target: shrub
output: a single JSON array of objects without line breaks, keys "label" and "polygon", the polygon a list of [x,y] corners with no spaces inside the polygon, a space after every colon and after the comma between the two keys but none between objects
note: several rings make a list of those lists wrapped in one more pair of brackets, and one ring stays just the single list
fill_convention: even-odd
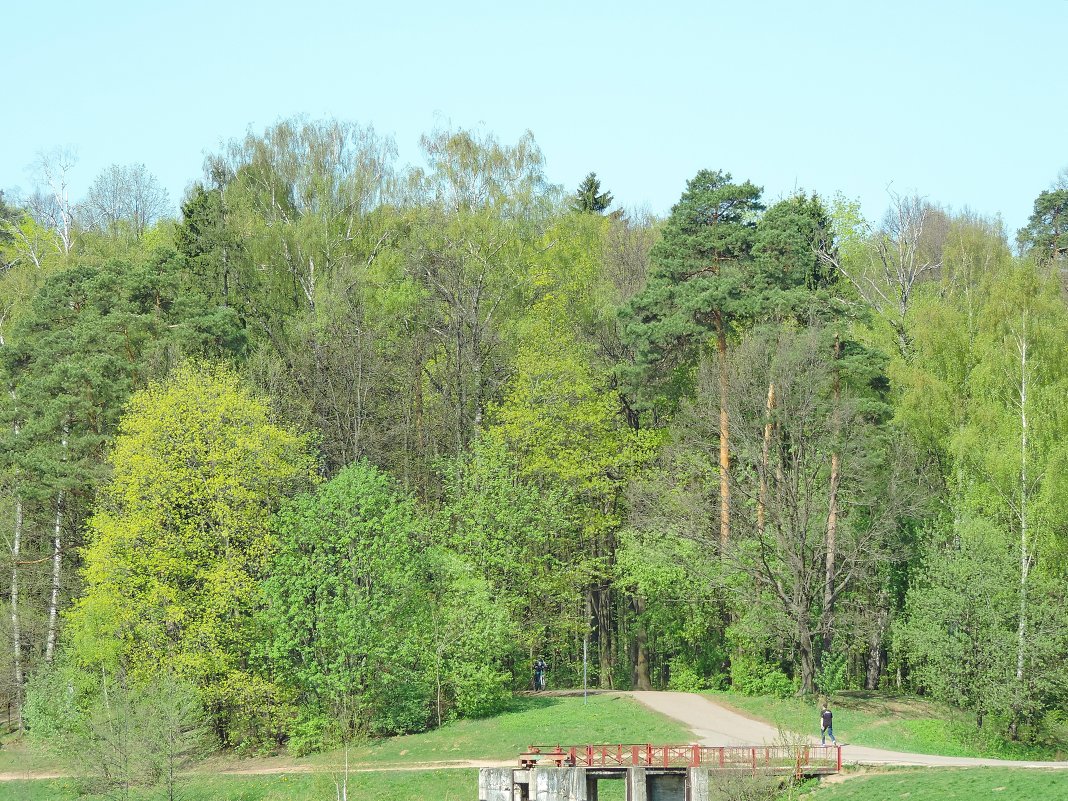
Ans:
[{"label": "shrub", "polygon": [[780,698],[785,698],[795,694],[796,684],[778,667],[745,655],[737,655],[731,661],[731,683],[734,690],[745,695],[765,695]]},{"label": "shrub", "polygon": [[487,717],[504,711],[510,704],[511,694],[508,688],[511,681],[511,675],[494,669],[492,665],[481,665],[463,664],[452,674],[452,682],[455,694],[455,710],[460,717],[471,718]]}]

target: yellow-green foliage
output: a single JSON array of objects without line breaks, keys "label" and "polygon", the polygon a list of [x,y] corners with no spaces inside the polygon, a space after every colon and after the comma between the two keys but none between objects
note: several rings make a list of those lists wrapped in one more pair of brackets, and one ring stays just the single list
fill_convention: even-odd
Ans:
[{"label": "yellow-green foliage", "polygon": [[267,522],[284,497],[313,482],[313,461],[304,438],[273,424],[266,403],[250,394],[235,374],[224,368],[187,365],[132,398],[110,457],[113,475],[88,525],[88,544],[84,551],[86,589],[68,617],[74,658],[84,667],[122,668],[133,680],[146,679],[164,667],[206,690],[205,698],[226,706],[228,688],[247,685],[243,676],[251,644],[250,613],[259,604],[259,580],[263,577],[273,545]]}]

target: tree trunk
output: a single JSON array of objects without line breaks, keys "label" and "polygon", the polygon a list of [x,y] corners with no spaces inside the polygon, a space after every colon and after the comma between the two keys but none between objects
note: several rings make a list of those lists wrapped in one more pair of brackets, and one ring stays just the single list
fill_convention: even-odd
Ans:
[{"label": "tree trunk", "polygon": [[598,647],[599,669],[598,684],[603,689],[613,689],[613,660],[612,656],[613,642],[611,627],[611,589],[609,584],[601,584],[596,591],[596,615]]},{"label": "tree trunk", "polygon": [[[62,566],[62,529],[64,510],[64,493],[61,488],[57,493],[56,500],[56,513],[54,527],[52,565],[51,586],[45,656],[45,663],[51,664],[55,655],[58,627],[58,614],[60,583]],[[68,443],[68,428],[64,423],[62,442],[62,460],[66,460],[66,451]]]},{"label": "tree trunk", "polygon": [[730,537],[729,436],[729,424],[727,407],[728,401],[728,373],[726,333],[722,318],[718,313],[716,319],[717,347],[719,358],[720,420],[719,443],[720,493],[720,551],[724,553]]},{"label": "tree trunk", "polygon": [[56,496],[56,513],[54,525],[51,584],[45,655],[45,662],[51,664],[54,658],[57,639],[59,594],[62,563],[62,543],[61,538],[64,503],[64,495],[61,489]]},{"label": "tree trunk", "polygon": [[834,440],[834,449],[831,454],[830,479],[826,536],[825,575],[824,579],[822,649],[824,653],[829,653],[832,645],[834,624],[834,586],[836,551],[836,539],[838,519],[838,492],[840,484],[840,455],[837,441],[840,434],[841,423],[840,416],[840,380],[837,363],[841,356],[841,341],[836,333],[834,345],[833,380],[832,387],[832,436]]},{"label": "tree trunk", "polygon": [[652,686],[649,671],[649,658],[646,626],[641,619],[645,606],[644,599],[636,596],[633,598],[635,615],[635,688],[640,691],[651,690]]},{"label": "tree trunk", "polygon": [[16,493],[15,502],[15,511],[14,532],[12,548],[12,571],[10,592],[11,610],[15,702],[18,716],[18,730],[22,730],[22,695],[24,683],[21,636],[21,621],[19,605],[19,568],[23,523],[23,507],[21,497]]},{"label": "tree trunk", "polygon": [[813,639],[811,633],[803,625],[800,635],[799,641],[801,669],[801,679],[800,694],[810,694],[814,692],[815,664],[815,652]]},{"label": "tree trunk", "polygon": [[771,439],[774,427],[773,422],[773,412],[775,405],[775,388],[773,382],[769,382],[766,409],[766,417],[764,430],[759,481],[759,493],[757,509],[757,535],[762,535],[765,528],[766,508],[768,493],[768,484],[767,475],[769,460]]},{"label": "tree trunk", "polygon": [[[1028,441],[1028,425],[1026,408],[1028,385],[1028,364],[1026,318],[1025,316],[1023,334],[1019,340],[1019,347],[1021,363],[1020,395],[1021,447],[1019,519],[1020,545],[1020,569],[1019,592],[1020,596],[1016,669],[1017,691],[1022,693],[1024,685],[1025,650],[1028,619],[1028,582],[1031,557],[1028,540],[1028,504],[1029,500],[1027,463]],[[1013,706],[1013,714],[1009,729],[1012,740],[1017,739],[1022,699],[1018,697]]]},{"label": "tree trunk", "polygon": [[886,589],[884,587],[880,592],[878,601],[879,607],[876,623],[872,630],[869,640],[866,663],[865,690],[877,690],[883,666],[883,650],[882,645],[888,623],[889,613],[888,607],[889,599]]}]

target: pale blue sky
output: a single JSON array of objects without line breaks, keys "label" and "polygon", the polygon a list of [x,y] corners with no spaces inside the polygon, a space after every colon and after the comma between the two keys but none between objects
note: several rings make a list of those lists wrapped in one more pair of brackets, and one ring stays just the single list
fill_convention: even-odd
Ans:
[{"label": "pale blue sky", "polygon": [[859,198],[868,217],[879,218],[886,205],[886,186],[954,207],[1002,215],[1011,234],[1027,220],[1033,200],[1068,164],[1068,85],[1064,52],[1068,0],[1037,2],[678,2],[644,3],[338,2],[90,0],[41,3],[0,0],[0,35],[4,75],[0,124],[0,188],[30,188],[27,168],[38,150],[71,144],[80,156],[71,187],[77,197],[108,164],[144,162],[168,189],[175,208],[187,184],[200,177],[204,154],[225,141],[297,113],[354,120],[395,136],[404,162],[418,160],[418,136],[439,124],[481,126],[508,141],[530,128],[545,154],[549,178],[571,189],[593,169],[621,203],[665,213],[700,167],[723,169],[763,186],[769,200],[798,187]]}]

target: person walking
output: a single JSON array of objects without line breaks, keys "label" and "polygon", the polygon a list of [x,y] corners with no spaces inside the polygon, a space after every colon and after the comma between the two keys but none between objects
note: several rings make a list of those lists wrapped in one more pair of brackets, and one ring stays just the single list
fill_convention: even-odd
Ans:
[{"label": "person walking", "polygon": [[833,730],[833,715],[825,702],[820,716],[821,736],[821,745],[826,745],[826,737],[830,737],[832,744],[837,745]]}]

